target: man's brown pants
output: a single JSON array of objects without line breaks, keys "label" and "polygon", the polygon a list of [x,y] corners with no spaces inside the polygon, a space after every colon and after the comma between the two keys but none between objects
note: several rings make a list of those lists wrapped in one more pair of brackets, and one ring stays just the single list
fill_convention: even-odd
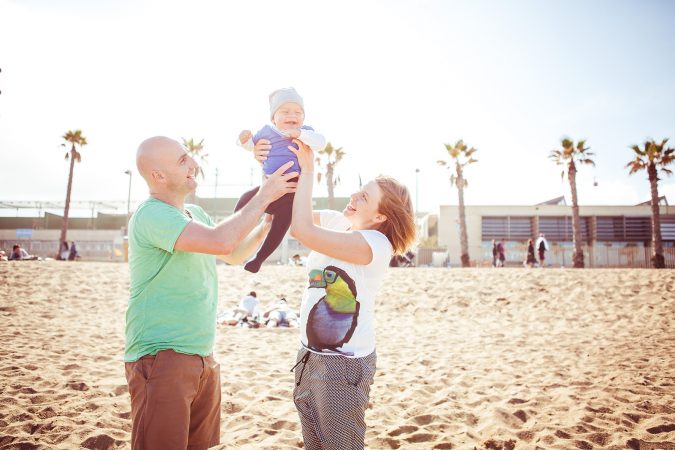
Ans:
[{"label": "man's brown pants", "polygon": [[131,400],[132,432],[132,450],[141,450],[206,449],[219,443],[220,429],[220,367],[211,354],[205,357],[178,353],[171,350],[163,350],[154,355],[147,355],[134,362],[124,364]]}]

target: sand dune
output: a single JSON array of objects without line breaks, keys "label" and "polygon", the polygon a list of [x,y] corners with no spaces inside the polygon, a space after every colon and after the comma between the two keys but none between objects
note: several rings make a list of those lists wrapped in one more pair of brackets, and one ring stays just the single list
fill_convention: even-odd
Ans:
[{"label": "sand dune", "polygon": [[[675,449],[675,271],[632,270],[418,269],[391,269],[378,300],[378,368],[367,414],[369,448],[434,449]],[[126,264],[38,262],[0,263],[0,321],[0,449],[129,448],[130,408],[122,363],[124,315],[129,284]],[[215,353],[221,364],[223,403],[220,448],[297,448],[302,445],[299,421],[291,397],[293,383],[290,371],[298,344],[298,330],[219,327]],[[238,268],[219,266],[221,309],[234,305],[243,293],[254,288],[265,303],[281,293],[297,307],[304,283],[303,268],[267,267],[254,276]]]}]

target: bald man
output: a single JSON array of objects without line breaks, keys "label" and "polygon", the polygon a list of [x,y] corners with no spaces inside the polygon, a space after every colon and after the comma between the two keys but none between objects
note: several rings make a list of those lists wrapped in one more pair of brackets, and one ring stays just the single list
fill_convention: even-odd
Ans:
[{"label": "bald man", "polygon": [[138,208],[129,223],[130,275],[130,298],[126,316],[125,372],[131,397],[132,431],[132,449],[204,449],[219,444],[220,414],[220,369],[212,354],[215,334],[217,299],[216,255],[231,263],[243,262],[255,251],[269,230],[269,222],[260,220],[269,204],[287,193],[294,192],[296,184],[288,181],[298,173],[282,174],[292,165],[291,161],[267,179],[256,196],[242,209],[217,225],[201,207],[184,203],[186,196],[197,188],[195,177],[198,165],[177,141],[164,137],[153,137],[142,142],[137,153],[137,168],[148,184],[150,196]]}]

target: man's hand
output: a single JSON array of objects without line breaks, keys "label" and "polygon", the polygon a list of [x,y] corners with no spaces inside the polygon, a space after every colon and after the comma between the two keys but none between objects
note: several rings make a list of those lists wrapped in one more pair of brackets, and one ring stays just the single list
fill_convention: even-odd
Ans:
[{"label": "man's hand", "polygon": [[253,153],[256,160],[262,163],[262,162],[266,160],[268,155],[271,148],[271,142],[266,139],[261,139],[255,144]]},{"label": "man's hand", "polygon": [[283,165],[263,182],[257,194],[268,204],[288,193],[292,193],[296,191],[297,182],[290,182],[289,180],[299,176],[298,172],[292,172],[285,174],[283,173],[293,165],[293,161],[290,161]]},{"label": "man's hand", "polygon": [[252,132],[249,130],[243,130],[239,135],[239,142],[242,144],[244,144],[253,137]]},{"label": "man's hand", "polygon": [[287,136],[292,139],[296,139],[300,138],[301,130],[297,128],[292,128],[290,129],[284,130],[283,133]]}]

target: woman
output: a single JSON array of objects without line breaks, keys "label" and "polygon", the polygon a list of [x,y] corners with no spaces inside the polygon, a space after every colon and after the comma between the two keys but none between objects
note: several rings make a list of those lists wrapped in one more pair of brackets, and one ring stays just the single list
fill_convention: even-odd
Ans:
[{"label": "woman", "polygon": [[530,267],[534,267],[534,266],[537,262],[535,256],[535,251],[533,242],[532,238],[528,240],[527,255],[525,265]]},{"label": "woman", "polygon": [[292,149],[298,158],[301,171],[294,200],[291,234],[312,251],[307,259],[309,281],[302,298],[300,320],[302,347],[298,354],[295,372],[294,400],[301,419],[304,444],[307,449],[337,448],[342,449],[363,449],[366,429],[364,418],[376,366],[374,315],[375,300],[392,254],[404,254],[415,239],[415,225],[412,205],[407,188],[390,177],[379,177],[365,185],[362,190],[352,196],[344,211],[311,211],[314,156],[310,148],[298,141],[299,150]]},{"label": "woman", "polygon": [[62,260],[66,261],[68,259],[69,253],[69,247],[67,241],[63,241],[61,244],[59,255],[59,259]]}]

